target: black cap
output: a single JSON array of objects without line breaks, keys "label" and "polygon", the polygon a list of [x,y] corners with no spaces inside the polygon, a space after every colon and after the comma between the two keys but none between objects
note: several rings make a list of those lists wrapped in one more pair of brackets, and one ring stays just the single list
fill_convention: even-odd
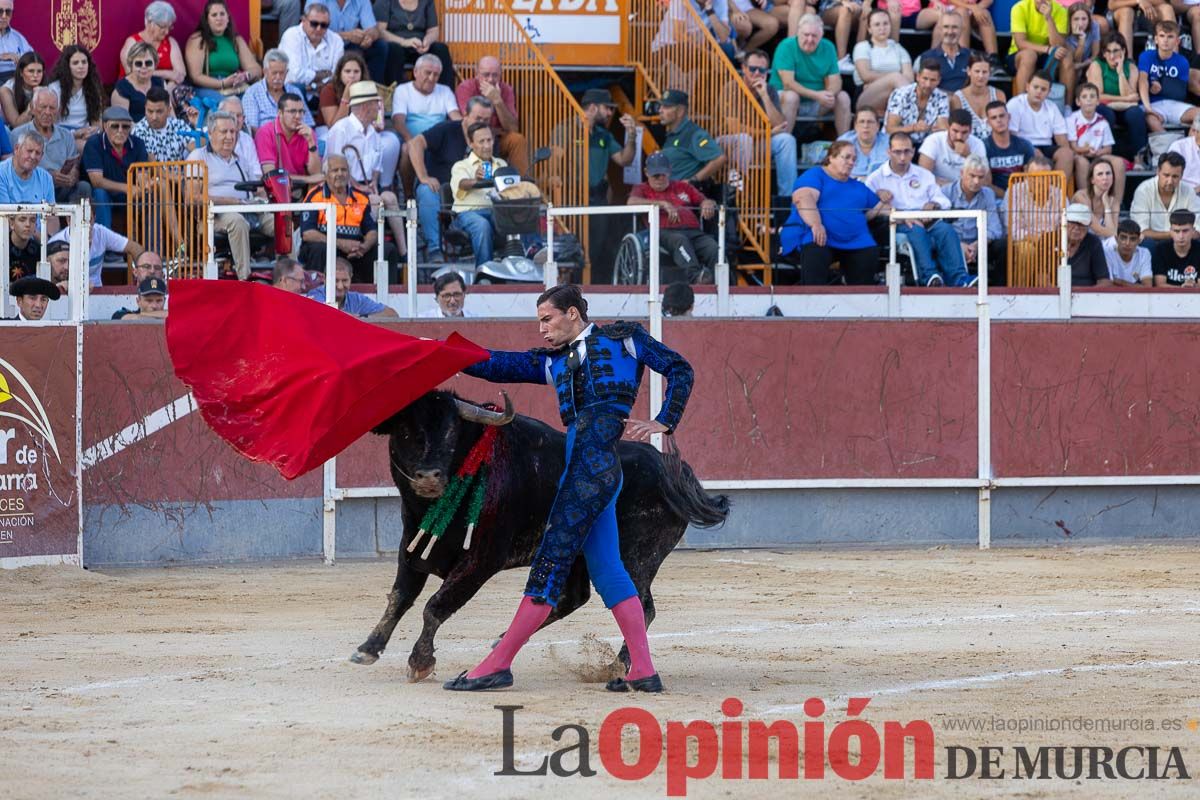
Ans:
[{"label": "black cap", "polygon": [[689,97],[687,93],[680,90],[669,90],[664,94],[660,100],[660,106],[689,106]]},{"label": "black cap", "polygon": [[14,297],[33,295],[40,295],[45,296],[52,300],[58,300],[61,296],[61,292],[55,284],[42,278],[30,276],[15,280],[10,286],[10,294]]},{"label": "black cap", "polygon": [[647,175],[670,175],[672,170],[669,158],[663,152],[658,152],[649,156],[646,160],[644,169]]},{"label": "black cap", "polygon": [[593,88],[585,91],[580,100],[580,105],[585,107],[591,104],[605,105],[614,108],[618,105],[613,100],[610,90],[605,89]]},{"label": "black cap", "polygon": [[167,295],[167,290],[166,283],[162,279],[155,277],[151,277],[143,280],[138,286],[138,296],[156,295]]},{"label": "black cap", "polygon": [[52,241],[47,244],[47,248],[46,251],[48,257],[63,252],[69,252],[70,247],[68,242],[59,240],[60,241]]}]

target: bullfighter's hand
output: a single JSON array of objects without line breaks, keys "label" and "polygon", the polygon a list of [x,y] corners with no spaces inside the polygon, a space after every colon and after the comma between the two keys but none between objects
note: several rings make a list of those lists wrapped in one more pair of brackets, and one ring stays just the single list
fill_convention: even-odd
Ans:
[{"label": "bullfighter's hand", "polygon": [[630,439],[638,441],[648,441],[651,436],[656,433],[665,433],[669,430],[665,425],[653,420],[636,420],[630,419],[626,421],[626,434]]}]

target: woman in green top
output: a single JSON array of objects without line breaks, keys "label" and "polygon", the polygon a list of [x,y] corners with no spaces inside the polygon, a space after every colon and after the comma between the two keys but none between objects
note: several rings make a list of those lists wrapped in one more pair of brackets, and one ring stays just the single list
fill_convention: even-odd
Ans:
[{"label": "woman in green top", "polygon": [[1113,130],[1115,142],[1114,153],[1130,161],[1135,161],[1139,152],[1148,140],[1145,112],[1141,105],[1138,91],[1139,71],[1134,62],[1125,58],[1128,51],[1124,36],[1118,32],[1111,32],[1101,37],[1100,56],[1087,69],[1087,81],[1101,87],[1100,104],[1097,111],[1105,117]]},{"label": "woman in green top", "polygon": [[219,100],[227,95],[241,95],[249,85],[262,77],[262,70],[245,40],[237,33],[225,0],[208,0],[204,7],[197,30],[187,40],[184,54],[189,79],[197,96]]}]

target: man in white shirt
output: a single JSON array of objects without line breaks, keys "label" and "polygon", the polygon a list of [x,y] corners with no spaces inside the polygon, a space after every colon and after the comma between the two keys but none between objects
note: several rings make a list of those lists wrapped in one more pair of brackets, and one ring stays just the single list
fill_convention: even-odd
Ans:
[{"label": "man in white shirt", "polygon": [[306,9],[300,24],[284,31],[280,38],[279,49],[286,53],[289,59],[286,82],[304,88],[307,98],[311,100],[317,97],[323,85],[330,80],[337,63],[344,53],[344,42],[338,34],[329,31],[330,13],[328,7],[321,3],[311,3]]},{"label": "man in white shirt", "polygon": [[970,114],[966,109],[956,109],[950,112],[948,130],[930,133],[920,146],[918,164],[933,173],[939,185],[944,186],[959,180],[966,158],[973,154],[987,160],[986,148],[984,142],[971,134],[972,122]]},{"label": "man in white shirt", "polygon": [[[238,135],[237,121],[230,113],[217,111],[209,114],[206,122],[210,140],[210,146],[192,151],[187,160],[204,162],[208,165],[209,199],[217,205],[251,204],[255,194],[235,188],[238,183],[256,181],[262,178],[261,166],[256,156],[251,161],[243,162],[235,152]],[[224,212],[214,217],[215,230],[226,233],[239,279],[246,280],[250,277],[251,257],[249,236],[252,225],[266,234],[274,234],[274,220],[272,214]]]},{"label": "man in white shirt", "polygon": [[420,313],[422,318],[459,319],[470,316],[464,306],[466,291],[465,282],[461,274],[456,271],[449,271],[435,278],[433,285],[433,289],[437,307]]},{"label": "man in white shirt", "polygon": [[1182,178],[1183,182],[1192,188],[1196,194],[1200,195],[1200,114],[1193,119],[1189,132],[1189,135],[1171,144],[1168,151],[1177,153],[1185,159],[1185,165]]},{"label": "man in white shirt", "polygon": [[234,153],[243,164],[258,160],[256,147],[253,136],[246,129],[246,123],[243,106],[240,98],[236,96],[230,96],[221,101],[217,110],[233,115],[238,131],[238,138]]},{"label": "man in white shirt", "polygon": [[1142,238],[1140,226],[1132,220],[1127,219],[1119,223],[1116,236],[1103,242],[1103,249],[1111,280],[1115,286],[1152,286],[1151,251],[1139,246]]},{"label": "man in white shirt", "polygon": [[1069,175],[1073,172],[1073,153],[1069,145],[1065,119],[1057,106],[1047,101],[1051,83],[1050,77],[1044,72],[1037,72],[1029,81],[1026,93],[1017,95],[1008,101],[1007,106],[1010,115],[1009,128],[1011,134],[1026,139],[1053,161],[1055,169]]},{"label": "man in white shirt", "polygon": [[[1185,165],[1183,157],[1175,152],[1168,152],[1159,157],[1156,176],[1153,180],[1144,180],[1135,190],[1130,207],[1130,218],[1137,222],[1144,237],[1151,240],[1150,245],[1171,240],[1170,213],[1177,210],[1186,210],[1200,213],[1200,198],[1187,187],[1181,185],[1183,170]],[[1195,237],[1200,237],[1198,230]]]},{"label": "man in white shirt", "polygon": [[[865,184],[876,192],[882,202],[897,210],[911,211],[918,210],[948,209],[951,203],[939,187],[932,173],[922,167],[911,163],[914,153],[912,139],[907,133],[897,132],[889,137],[889,161],[867,177]],[[959,238],[953,227],[943,219],[904,220],[897,225],[897,232],[905,234],[914,253],[919,284],[930,287],[951,286],[973,286],[977,280],[967,273]]]},{"label": "man in white shirt", "polygon": [[[368,195],[372,207],[382,201],[385,208],[397,214],[386,217],[401,256],[406,253],[403,219],[398,215],[399,205],[397,196],[390,188],[394,182],[400,145],[394,136],[381,134],[374,128],[381,106],[377,85],[372,81],[360,81],[351,85],[349,99],[350,113],[331,127],[327,139],[327,153],[344,155],[348,163],[351,185]],[[453,102],[453,94],[445,87],[439,87],[447,90]],[[434,58],[439,67],[441,62]]]},{"label": "man in white shirt", "polygon": [[11,27],[14,14],[14,0],[0,0],[0,83],[15,76],[16,64],[22,54],[32,51],[32,47],[23,35]]},{"label": "man in white shirt", "polygon": [[418,58],[413,68],[413,80],[397,87],[392,96],[391,119],[396,132],[406,142],[437,124],[448,119],[462,119],[453,89],[438,83],[442,70],[441,60],[428,52]]},{"label": "man in white shirt", "polygon": [[[89,280],[92,287],[102,286],[101,275],[105,254],[109,252],[120,253],[136,261],[145,251],[142,245],[115,232],[104,225],[93,222],[91,228],[91,236],[89,246]],[[69,228],[64,228],[48,240],[47,244],[55,242],[69,242]]]}]

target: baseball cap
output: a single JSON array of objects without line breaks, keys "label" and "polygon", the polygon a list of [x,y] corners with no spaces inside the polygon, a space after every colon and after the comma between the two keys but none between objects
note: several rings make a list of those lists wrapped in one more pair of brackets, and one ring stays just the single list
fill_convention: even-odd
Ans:
[{"label": "baseball cap", "polygon": [[167,290],[166,283],[162,279],[155,277],[151,277],[143,280],[138,286],[138,296],[156,295],[167,295]]},{"label": "baseball cap", "polygon": [[609,90],[600,88],[593,88],[585,91],[580,100],[580,106],[586,106],[592,104],[604,105],[615,108],[616,105]]},{"label": "baseball cap", "polygon": [[671,165],[669,159],[664,153],[659,152],[651,155],[646,159],[645,168],[645,172],[649,175],[653,176],[660,175],[671,175]]},{"label": "baseball cap", "polygon": [[102,113],[102,122],[115,121],[124,121],[133,122],[132,117],[127,109],[117,106],[111,106]]},{"label": "baseball cap", "polygon": [[46,252],[48,257],[63,252],[69,252],[70,247],[68,242],[59,240],[61,241],[52,241],[47,244]]},{"label": "baseball cap", "polygon": [[1086,204],[1080,203],[1072,203],[1066,207],[1066,217],[1067,221],[1084,225],[1090,225],[1092,218],[1092,214],[1091,210]]},{"label": "baseball cap", "polygon": [[687,93],[680,90],[669,90],[664,94],[660,100],[660,106],[685,106],[689,105],[689,97]]}]

